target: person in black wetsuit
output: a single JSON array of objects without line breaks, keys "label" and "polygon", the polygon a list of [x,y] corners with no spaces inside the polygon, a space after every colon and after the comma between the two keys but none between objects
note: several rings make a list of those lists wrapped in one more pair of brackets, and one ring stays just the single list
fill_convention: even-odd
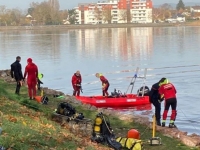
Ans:
[{"label": "person in black wetsuit", "polygon": [[160,100],[160,95],[158,89],[159,91],[159,83],[161,82],[156,82],[158,83],[153,84],[151,89],[149,93],[149,97],[150,101],[155,107],[155,112],[156,122],[158,126],[161,126],[161,120],[160,122],[161,116],[161,101],[163,100]]},{"label": "person in black wetsuit", "polygon": [[20,89],[22,82],[23,78],[22,71],[21,63],[20,65],[21,58],[22,57],[18,56],[17,55],[16,60],[15,62],[11,64],[11,77],[14,78],[15,78],[16,82],[17,82],[15,94],[18,94],[19,96]]}]

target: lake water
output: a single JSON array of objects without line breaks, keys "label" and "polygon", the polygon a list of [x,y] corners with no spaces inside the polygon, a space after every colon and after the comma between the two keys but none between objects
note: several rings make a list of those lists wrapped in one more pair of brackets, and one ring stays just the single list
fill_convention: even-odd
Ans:
[{"label": "lake water", "polygon": [[[200,134],[200,126],[199,113],[200,99],[198,95],[200,93],[198,88],[200,83],[199,79],[200,69],[200,27],[160,27],[150,28],[130,28],[96,29],[81,29],[73,30],[51,31],[34,31],[30,30],[22,31],[0,31],[0,69],[6,69],[10,68],[10,64],[15,61],[15,57],[19,55],[22,57],[23,72],[27,58],[31,57],[38,66],[40,72],[44,74],[43,86],[60,90],[67,94],[72,94],[71,77],[76,70],[80,70],[83,78],[83,95],[92,95],[101,94],[101,84],[98,79],[93,75],[97,72],[102,72],[109,80],[111,85],[108,92],[112,92],[115,88],[125,92],[135,71],[136,67],[140,67],[139,76],[143,76],[144,68],[148,68],[146,83],[149,87],[163,77],[167,77],[177,88],[178,110],[178,114],[176,123],[179,128],[184,131]],[[134,89],[134,93],[143,84],[143,80],[137,79]]]}]

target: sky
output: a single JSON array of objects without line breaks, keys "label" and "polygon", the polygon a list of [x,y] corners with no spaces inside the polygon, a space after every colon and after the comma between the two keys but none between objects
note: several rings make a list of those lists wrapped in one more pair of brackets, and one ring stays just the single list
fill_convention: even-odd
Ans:
[{"label": "sky", "polygon": [[[46,0],[0,0],[0,5],[4,5],[8,8],[19,8],[23,10],[24,10],[29,7],[31,2],[41,2]],[[99,1],[107,1],[105,0],[59,0],[60,4],[60,9],[71,9],[77,6],[79,2],[80,3],[88,3],[93,2],[95,3]],[[179,0],[153,0],[154,5],[159,5],[165,3],[173,3],[177,4]],[[183,0],[184,3],[189,2],[195,2],[199,3],[199,0]]]}]

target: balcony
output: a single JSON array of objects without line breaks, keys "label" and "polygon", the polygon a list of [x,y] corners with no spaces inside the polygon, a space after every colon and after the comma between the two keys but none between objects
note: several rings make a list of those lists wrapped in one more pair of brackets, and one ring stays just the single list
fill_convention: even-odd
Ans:
[{"label": "balcony", "polygon": [[132,4],[146,4],[146,1],[138,1],[140,2],[136,1],[133,1]]},{"label": "balcony", "polygon": [[145,16],[139,16],[131,15],[133,19],[134,18],[147,18],[146,14]]},{"label": "balcony", "polygon": [[112,20],[118,20],[118,18],[112,18]]},{"label": "balcony", "polygon": [[117,9],[119,7],[117,6],[112,6],[112,9]]},{"label": "balcony", "polygon": [[119,13],[117,12],[119,11],[113,11],[110,13],[115,14]]}]

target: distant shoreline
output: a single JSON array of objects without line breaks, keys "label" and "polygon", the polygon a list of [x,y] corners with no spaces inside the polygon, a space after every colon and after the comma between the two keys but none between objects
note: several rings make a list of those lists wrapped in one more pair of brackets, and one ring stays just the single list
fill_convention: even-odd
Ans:
[{"label": "distant shoreline", "polygon": [[88,25],[51,25],[33,26],[0,26],[0,31],[17,30],[51,30],[61,30],[78,29],[90,29],[107,28],[124,28],[141,27],[168,27],[185,26],[200,26],[200,22],[193,22],[191,23],[157,23],[139,24],[106,24]]}]

